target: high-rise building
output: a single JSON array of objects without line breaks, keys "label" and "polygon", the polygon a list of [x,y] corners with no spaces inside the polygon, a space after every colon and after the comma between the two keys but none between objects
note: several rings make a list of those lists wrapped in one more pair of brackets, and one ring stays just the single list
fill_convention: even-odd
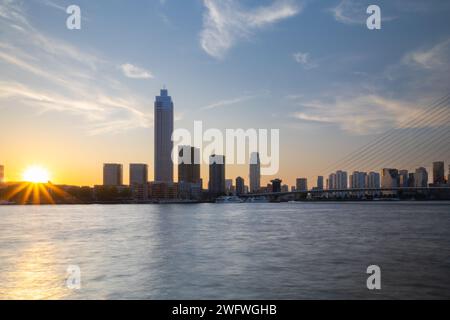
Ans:
[{"label": "high-rise building", "polygon": [[411,188],[415,187],[415,173],[409,173],[408,176],[408,187]]},{"label": "high-rise building", "polygon": [[209,161],[209,193],[213,196],[217,196],[225,194],[226,190],[225,179],[225,156],[221,155],[211,155]]},{"label": "high-rise building", "polygon": [[4,173],[4,166],[2,165],[0,165],[0,183],[4,183],[5,182]]},{"label": "high-rise building", "polygon": [[241,177],[237,177],[236,180],[236,195],[241,195],[245,193],[245,182],[243,178]]},{"label": "high-rise building", "polygon": [[376,172],[370,172],[367,176],[366,187],[372,189],[379,189],[380,187],[380,174]]},{"label": "high-rise building", "polygon": [[251,155],[250,160],[250,170],[249,174],[250,184],[250,192],[253,193],[257,193],[260,189],[261,185],[260,184],[260,179],[261,175],[260,170],[260,160],[259,153],[254,151]]},{"label": "high-rise building", "polygon": [[443,161],[433,162],[433,184],[437,185],[444,184],[446,183],[445,178],[445,168],[444,163]]},{"label": "high-rise building", "polygon": [[305,178],[299,178],[297,179],[296,180],[296,190],[299,191],[308,191],[307,179]]},{"label": "high-rise building", "polygon": [[448,167],[448,171],[447,184],[449,184],[450,186],[450,163]]},{"label": "high-rise building", "polygon": [[408,184],[409,174],[408,170],[400,170],[399,173],[399,187],[408,187]]},{"label": "high-rise building", "polygon": [[146,164],[130,164],[130,170],[129,174],[130,180],[130,186],[134,185],[135,184],[139,184],[143,185],[148,183],[148,165]]},{"label": "high-rise building", "polygon": [[384,188],[397,188],[399,183],[399,174],[397,169],[383,168],[381,174],[381,187]]},{"label": "high-rise building", "polygon": [[103,185],[106,186],[122,186],[123,184],[123,168],[122,164],[116,164],[108,163],[103,165]]},{"label": "high-rise building", "polygon": [[174,125],[174,105],[166,89],[161,89],[160,96],[156,96],[154,107],[154,137],[155,141],[154,146],[155,150],[154,155],[155,159],[154,170],[155,181],[164,182],[173,182],[173,170],[172,151],[173,147],[172,136]]},{"label": "high-rise building", "polygon": [[318,176],[317,181],[317,189],[319,190],[323,190],[324,188],[324,177],[322,176]]},{"label": "high-rise building", "polygon": [[148,200],[148,164],[130,164],[129,173],[130,180],[129,183],[133,198],[139,200]]},{"label": "high-rise building", "polygon": [[327,189],[330,190],[337,189],[336,179],[336,175],[337,174],[334,173],[330,174],[328,180],[328,184]]},{"label": "high-rise building", "polygon": [[426,169],[422,167],[418,168],[417,168],[415,172],[415,187],[421,188],[425,188],[428,187],[428,174]]},{"label": "high-rise building", "polygon": [[360,172],[356,171],[352,173],[349,178],[350,189],[362,189],[366,188],[367,173],[365,172]]},{"label": "high-rise building", "polygon": [[178,152],[179,157],[178,166],[178,182],[196,183],[200,183],[200,149],[194,147],[188,146],[180,146]]},{"label": "high-rise building", "polygon": [[348,177],[347,172],[339,170],[339,171],[336,172],[336,188],[339,189],[347,189],[348,187]]},{"label": "high-rise building", "polygon": [[272,185],[271,186],[271,192],[281,192],[281,186],[282,180],[280,179],[273,179],[275,180],[271,180]]}]

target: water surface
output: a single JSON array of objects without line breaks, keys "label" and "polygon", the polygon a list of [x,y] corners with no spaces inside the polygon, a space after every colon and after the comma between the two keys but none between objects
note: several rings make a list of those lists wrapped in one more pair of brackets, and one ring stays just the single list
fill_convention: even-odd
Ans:
[{"label": "water surface", "polygon": [[[450,202],[398,202],[382,203],[355,203],[216,204],[182,205],[123,205],[49,206],[0,206],[0,298],[5,299],[365,299],[450,298]],[[369,291],[366,286],[366,268],[374,264],[380,266],[382,274],[382,290]],[[81,270],[81,290],[72,290],[65,287],[66,270],[69,265],[78,265]]]}]

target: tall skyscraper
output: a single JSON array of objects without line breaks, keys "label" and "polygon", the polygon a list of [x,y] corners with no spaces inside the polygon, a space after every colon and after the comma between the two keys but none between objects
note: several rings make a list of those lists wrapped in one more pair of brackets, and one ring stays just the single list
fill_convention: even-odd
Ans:
[{"label": "tall skyscraper", "polygon": [[180,146],[178,152],[179,157],[178,166],[178,182],[195,183],[200,183],[200,149],[194,147],[188,146]]},{"label": "tall skyscraper", "polygon": [[0,183],[4,183],[5,179],[4,178],[4,166],[2,165],[0,165]]},{"label": "tall skyscraper", "polygon": [[110,163],[108,164],[104,164],[103,169],[103,185],[106,186],[119,186],[123,185],[123,168],[122,164],[114,164]]},{"label": "tall skyscraper", "polygon": [[307,179],[305,178],[300,178],[296,179],[296,191],[307,191],[308,189],[307,183]]},{"label": "tall skyscraper", "polygon": [[428,174],[426,169],[422,167],[418,168],[417,168],[415,172],[415,187],[424,188],[428,187]]},{"label": "tall skyscraper", "polygon": [[213,196],[217,196],[225,194],[226,190],[225,181],[225,156],[221,155],[211,155],[209,165],[209,193]]},{"label": "tall skyscraper", "polygon": [[129,184],[132,192],[133,198],[139,200],[148,200],[148,165],[144,164],[130,164],[129,172],[130,182]]},{"label": "tall skyscraper", "polygon": [[433,162],[433,184],[439,185],[440,184],[445,184],[445,168],[444,163],[443,161]]},{"label": "tall skyscraper", "polygon": [[155,141],[154,146],[155,150],[154,155],[155,159],[154,170],[155,181],[164,182],[173,182],[173,162],[171,157],[173,146],[171,138],[174,126],[174,105],[171,98],[168,94],[167,89],[161,89],[160,96],[156,96],[154,108],[154,137]]},{"label": "tall skyscraper", "polygon": [[317,189],[319,190],[323,190],[324,188],[324,177],[322,176],[318,176],[317,181]]},{"label": "tall skyscraper", "polygon": [[249,174],[250,184],[250,193],[257,193],[260,189],[261,185],[260,184],[260,179],[261,175],[260,170],[260,160],[259,153],[255,152],[251,154],[250,161],[250,170]]},{"label": "tall skyscraper", "polygon": [[241,195],[245,193],[245,182],[243,178],[241,177],[237,177],[236,180],[236,195]]}]

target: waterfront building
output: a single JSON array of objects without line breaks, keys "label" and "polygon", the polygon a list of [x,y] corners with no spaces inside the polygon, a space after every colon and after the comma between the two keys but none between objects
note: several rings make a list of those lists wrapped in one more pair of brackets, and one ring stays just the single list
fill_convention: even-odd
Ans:
[{"label": "waterfront building", "polygon": [[305,178],[298,178],[296,181],[296,190],[301,192],[308,191],[307,179]]},{"label": "waterfront building", "polygon": [[409,174],[408,170],[400,170],[399,173],[399,187],[408,187],[408,184]]},{"label": "waterfront building", "polygon": [[399,183],[399,174],[397,169],[385,168],[383,168],[381,174],[381,187],[384,188],[397,188]]},{"label": "waterfront building", "polygon": [[154,155],[155,159],[154,164],[154,171],[155,181],[164,182],[173,182],[173,168],[172,153],[173,145],[172,136],[174,124],[174,105],[167,89],[162,89],[160,92],[160,96],[156,96],[154,107]]},{"label": "waterfront building", "polygon": [[178,152],[178,182],[197,183],[200,181],[200,149],[194,147],[188,146],[180,146]]},{"label": "waterfront building", "polygon": [[324,177],[322,176],[318,176],[317,181],[317,189],[319,190],[323,190],[324,188]]},{"label": "waterfront building", "polygon": [[415,187],[421,188],[425,188],[428,187],[428,175],[427,170],[423,167],[419,167],[421,168],[417,168],[415,172]]},{"label": "waterfront building", "polygon": [[251,193],[255,193],[259,192],[261,187],[260,182],[261,175],[260,166],[260,159],[259,154],[258,152],[254,152],[251,154],[250,161],[249,177],[250,183],[250,191]]},{"label": "waterfront building", "polygon": [[151,182],[149,183],[148,192],[149,192],[148,196],[150,199],[159,200],[170,200],[177,199],[178,197],[178,184],[176,183],[170,182],[166,182],[154,181],[156,182]]},{"label": "waterfront building", "polygon": [[236,180],[236,195],[240,195],[245,194],[245,182],[243,178],[241,177],[237,177]]},{"label": "waterfront building", "polygon": [[5,181],[4,166],[2,165],[0,165],[0,184],[4,183]]},{"label": "waterfront building", "polygon": [[436,185],[442,185],[446,183],[445,178],[445,168],[444,163],[443,161],[433,162],[433,184]]},{"label": "waterfront building", "polygon": [[221,155],[211,155],[209,161],[209,180],[208,189],[211,196],[218,196],[226,194],[225,171],[225,156]]},{"label": "waterfront building", "polygon": [[275,180],[271,180],[271,190],[268,192],[281,192],[281,186],[282,180],[280,179],[273,179]]},{"label": "waterfront building", "polygon": [[129,184],[131,191],[133,199],[138,200],[147,200],[148,196],[148,164],[130,164],[129,171]]},{"label": "waterfront building", "polygon": [[225,186],[226,194],[233,194],[234,189],[233,184],[233,180],[231,179],[225,179]]},{"label": "waterfront building", "polygon": [[122,186],[123,184],[123,168],[122,164],[107,163],[103,165],[103,186]]}]

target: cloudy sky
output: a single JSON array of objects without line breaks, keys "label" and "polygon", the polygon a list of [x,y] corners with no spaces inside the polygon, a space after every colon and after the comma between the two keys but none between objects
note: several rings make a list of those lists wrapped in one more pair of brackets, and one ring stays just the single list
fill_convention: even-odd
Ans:
[{"label": "cloudy sky", "polygon": [[[161,86],[166,85],[175,103],[176,127],[192,129],[194,120],[202,120],[205,128],[280,128],[281,167],[279,174],[288,184],[293,184],[296,177],[314,177],[335,161],[371,141],[379,134],[404,122],[408,116],[447,93],[450,80],[450,1],[395,0],[377,1],[382,13],[382,30],[371,31],[366,28],[366,8],[374,1],[346,0],[324,1],[300,0],[75,0],[0,0],[0,163],[5,165],[8,180],[17,180],[28,165],[39,164],[48,167],[55,183],[88,184],[101,183],[102,162],[148,162],[153,177],[153,101]],[[81,30],[67,30],[65,9],[72,4],[80,5],[82,17]],[[241,175],[247,179],[247,167],[229,167],[228,179]],[[207,180],[206,166],[203,171]]]}]

